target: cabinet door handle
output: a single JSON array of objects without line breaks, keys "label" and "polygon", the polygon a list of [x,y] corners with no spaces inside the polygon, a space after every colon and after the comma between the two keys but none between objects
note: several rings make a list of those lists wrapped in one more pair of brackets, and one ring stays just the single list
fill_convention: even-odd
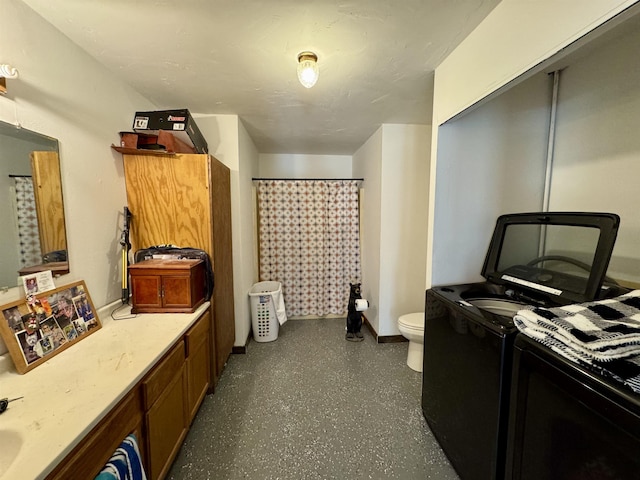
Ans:
[{"label": "cabinet door handle", "polygon": [[164,297],[164,285],[161,285],[159,291],[159,297],[162,298]]}]

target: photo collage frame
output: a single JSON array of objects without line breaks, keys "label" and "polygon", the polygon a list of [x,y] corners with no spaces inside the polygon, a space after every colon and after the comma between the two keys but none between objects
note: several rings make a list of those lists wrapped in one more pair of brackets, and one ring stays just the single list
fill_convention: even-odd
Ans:
[{"label": "photo collage frame", "polygon": [[26,298],[0,307],[2,314],[0,318],[0,333],[7,346],[18,372],[24,374],[102,327],[84,282],[81,281],[36,295],[30,295]]}]

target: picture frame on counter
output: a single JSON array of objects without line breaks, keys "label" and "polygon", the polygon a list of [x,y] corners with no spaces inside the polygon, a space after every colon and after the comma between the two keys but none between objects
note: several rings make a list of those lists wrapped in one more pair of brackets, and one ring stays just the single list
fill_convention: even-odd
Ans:
[{"label": "picture frame on counter", "polygon": [[45,292],[28,296],[24,299],[9,303],[0,307],[0,334],[6,345],[19,374],[24,374],[98,330],[102,327],[94,306],[84,281],[79,281]]}]

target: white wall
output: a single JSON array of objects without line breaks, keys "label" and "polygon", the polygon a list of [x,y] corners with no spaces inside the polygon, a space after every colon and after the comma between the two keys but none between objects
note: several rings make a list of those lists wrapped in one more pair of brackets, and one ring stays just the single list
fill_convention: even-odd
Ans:
[{"label": "white wall", "polygon": [[[440,154],[441,124],[485,98],[514,79],[524,81],[536,71],[535,67],[552,55],[633,4],[638,0],[619,0],[607,2],[592,0],[559,2],[551,0],[526,1],[518,0],[503,0],[471,34],[438,66],[435,72],[433,124],[431,151],[431,163],[426,287],[439,283],[447,283],[471,278],[472,273],[463,266],[468,263],[458,260],[458,264],[449,275],[444,273],[444,265],[437,266],[437,262],[446,262],[459,257],[445,258],[437,250],[435,234],[442,228],[435,222],[447,220],[437,213],[436,185],[441,185],[440,171],[449,167],[439,164],[443,159]],[[457,243],[455,252],[467,252],[470,248],[475,250],[474,259],[479,251],[473,239],[469,244],[462,238],[456,237],[451,230],[448,239]],[[440,188],[451,188],[451,181],[445,181]],[[493,209],[486,212],[492,215],[500,210]],[[461,192],[466,185],[463,181],[460,185]]]},{"label": "white wall", "polygon": [[347,155],[318,155],[296,154],[259,154],[259,174],[255,176],[267,178],[352,178],[352,157]]},{"label": "white wall", "polygon": [[460,118],[439,127],[437,170],[436,174],[432,268],[432,281],[434,285],[454,284],[482,280],[480,273],[497,217],[505,213],[539,211],[542,207],[551,92],[551,78],[544,74],[539,74]]},{"label": "white wall", "polygon": [[380,276],[381,270],[380,246],[382,191],[382,146],[383,130],[381,126],[353,155],[352,170],[354,178],[364,178],[361,193],[361,248],[362,282],[362,296],[369,300],[370,306],[365,315],[376,332],[380,331],[379,318],[379,309],[381,280]]},{"label": "white wall", "polygon": [[627,7],[637,2],[637,0],[570,0],[566,1],[548,0],[525,1],[521,0],[502,0],[485,19],[436,69],[433,124],[438,125],[467,108],[530,69]]},{"label": "white wall", "polygon": [[194,115],[201,131],[207,140],[210,153],[230,169],[232,216],[232,239],[234,284],[235,346],[244,346],[249,335],[250,321],[250,314],[248,302],[248,292],[255,280],[257,269],[253,262],[254,235],[253,230],[253,210],[251,184],[251,179],[256,173],[258,156],[256,148],[237,115]]},{"label": "white wall", "polygon": [[384,124],[382,128],[382,151],[380,223],[380,281],[378,327],[377,333],[381,336],[400,335],[397,325],[397,318],[404,314],[424,311],[425,294],[424,285],[426,266],[427,212],[429,174],[429,160],[431,127],[422,125],[400,125]]},{"label": "white wall", "polygon": [[[0,31],[0,58],[2,63],[9,63],[19,70],[20,78],[7,80],[9,93],[0,98],[0,119],[58,139],[60,143],[60,155],[71,273],[56,280],[59,285],[84,279],[95,306],[99,307],[119,298],[121,294],[120,255],[119,235],[122,222],[122,210],[126,203],[124,175],[121,155],[109,148],[111,144],[119,141],[118,132],[130,127],[136,110],[153,109],[154,105],[114,76],[19,0],[3,0],[0,4],[0,17],[4,23]],[[0,305],[20,296],[16,288],[0,294]]]},{"label": "white wall", "polygon": [[[8,81],[9,94],[0,98],[0,119],[59,139],[71,273],[60,278],[58,284],[84,279],[97,308],[121,297],[119,235],[122,222],[121,210],[126,203],[126,197],[122,156],[108,147],[119,141],[118,132],[130,128],[135,111],[156,109],[157,107],[126,85],[115,79],[110,73],[22,3],[16,0],[3,0],[0,4],[0,16],[6,23],[0,31],[0,58],[19,69],[21,78]],[[240,199],[246,195],[248,179],[254,174],[250,169],[240,174],[241,165],[256,163],[257,155],[236,115],[218,115],[206,117],[194,115],[200,128],[207,140],[212,154],[231,169],[233,247],[234,251],[234,285],[237,334],[236,342],[246,339],[247,285],[253,281],[242,260],[252,248],[253,239],[245,234],[247,216],[252,219],[251,202]],[[0,304],[17,299],[20,294],[16,288],[0,294]]]},{"label": "white wall", "polygon": [[399,335],[396,319],[403,314],[424,310],[424,282],[426,260],[427,204],[428,195],[430,126],[416,125],[396,125],[386,124],[379,128],[353,156],[353,176],[364,178],[362,194],[362,237],[363,297],[368,299],[371,305],[365,315],[379,336]]},{"label": "white wall", "polygon": [[615,278],[640,283],[640,217],[638,210],[640,195],[638,184],[640,177],[640,136],[637,129],[640,124],[640,70],[638,60],[640,49],[640,19],[634,21],[630,31],[568,66],[561,72],[556,145],[550,202],[550,207],[555,210],[602,211],[617,213],[622,218],[619,233],[608,273]]},{"label": "white wall", "polygon": [[251,313],[248,293],[254,283],[258,282],[258,266],[255,251],[256,238],[254,221],[255,215],[255,201],[252,178],[258,176],[258,152],[252,140],[249,136],[243,124],[239,121],[239,160],[240,164],[239,175],[239,204],[241,247],[239,265],[234,264],[234,275],[238,276],[235,292],[236,300],[236,333],[235,346],[242,346],[246,344],[251,330]]}]

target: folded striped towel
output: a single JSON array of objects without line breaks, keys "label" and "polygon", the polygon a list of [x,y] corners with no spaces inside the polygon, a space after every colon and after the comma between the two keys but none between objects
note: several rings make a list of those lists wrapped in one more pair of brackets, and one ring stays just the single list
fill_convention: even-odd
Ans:
[{"label": "folded striped towel", "polygon": [[555,352],[566,358],[617,382],[624,384],[635,392],[640,394],[640,290],[636,290],[612,299],[552,308],[538,308],[532,307],[517,312],[513,320],[520,332],[545,345]]},{"label": "folded striped towel", "polygon": [[560,343],[570,349],[570,354],[584,361],[590,362],[594,360],[604,362],[631,357],[640,354],[640,289],[615,298],[553,308],[533,307],[518,311],[513,321],[521,332],[545,344],[559,348]]},{"label": "folded striped towel", "polygon": [[146,480],[146,475],[142,465],[136,437],[133,433],[127,436],[116,450],[110,459],[101,471],[95,478],[95,480]]},{"label": "folded striped towel", "polygon": [[540,337],[532,335],[533,331],[529,330],[522,333],[542,343],[549,348],[560,355],[597,373],[613,380],[626,386],[635,392],[640,394],[640,354],[625,358],[611,360],[604,362],[596,360],[581,354],[572,348],[550,336],[544,337]]}]

